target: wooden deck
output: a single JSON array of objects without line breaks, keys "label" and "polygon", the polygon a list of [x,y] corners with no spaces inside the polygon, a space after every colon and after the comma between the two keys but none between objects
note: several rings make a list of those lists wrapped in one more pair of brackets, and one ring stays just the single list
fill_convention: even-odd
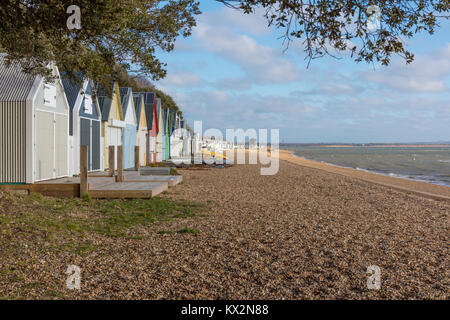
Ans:
[{"label": "wooden deck", "polygon": [[144,182],[146,183],[139,182],[135,183],[131,182],[118,182],[99,186],[94,189],[89,189],[89,193],[92,198],[150,198],[154,196],[163,192],[168,189],[168,182]]},{"label": "wooden deck", "polygon": [[182,176],[168,176],[150,175],[142,176],[137,173],[138,172],[132,171],[134,172],[124,172],[124,182],[139,182],[137,183],[144,182],[167,182],[169,186],[170,187],[174,186],[182,182]]},{"label": "wooden deck", "polygon": [[[172,187],[182,182],[182,175],[174,176],[152,175],[140,175],[139,172],[133,171],[123,171],[124,182],[167,182],[169,187]],[[100,178],[106,178],[108,177],[107,173],[103,172],[94,172],[88,174],[88,177],[97,179]],[[89,182],[94,179],[90,179]],[[109,177],[112,178],[114,177]]]},{"label": "wooden deck", "polygon": [[[125,182],[116,182],[116,178],[108,176],[105,172],[88,173],[88,185],[89,195],[93,198],[150,198],[159,194],[167,190],[169,186],[173,186],[177,184],[182,180],[181,176],[139,176],[138,172],[128,171],[124,172]],[[37,192],[47,196],[62,197],[80,197],[80,177],[66,177],[56,179],[37,182],[33,184],[23,185],[2,185],[0,189],[15,192],[24,193]]]}]

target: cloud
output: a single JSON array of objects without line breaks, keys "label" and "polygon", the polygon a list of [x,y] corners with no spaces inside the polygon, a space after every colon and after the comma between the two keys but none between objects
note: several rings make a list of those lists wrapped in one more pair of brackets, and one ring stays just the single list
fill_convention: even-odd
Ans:
[{"label": "cloud", "polygon": [[293,63],[282,56],[281,50],[279,51],[270,47],[259,44],[256,40],[245,34],[240,34],[230,31],[228,28],[215,26],[206,23],[200,22],[194,32],[194,37],[202,50],[206,50],[231,61],[238,64],[246,73],[253,82],[259,84],[282,83],[296,81],[299,77],[299,71]]},{"label": "cloud", "polygon": [[252,85],[251,80],[244,77],[228,77],[226,78],[218,79],[214,86],[217,88],[233,90],[246,90],[250,89]]},{"label": "cloud", "polygon": [[264,17],[265,10],[261,8],[257,8],[254,13],[245,14],[241,11],[223,7],[219,10],[202,15],[199,20],[204,23],[218,27],[224,27],[235,30],[257,36],[261,36],[270,34],[271,28],[267,26],[267,21]]},{"label": "cloud", "polygon": [[160,84],[165,86],[170,85],[176,87],[191,87],[196,85],[200,83],[201,79],[199,75],[198,74],[186,72],[172,73],[169,72],[167,76],[167,77],[160,81]]},{"label": "cloud", "polygon": [[407,66],[400,57],[394,58],[390,67],[375,67],[363,63],[357,64],[350,60],[325,58],[319,60],[304,71],[298,70],[305,67],[295,49],[282,54],[282,48],[274,44],[274,35],[254,16],[246,16],[229,9],[208,13],[201,18],[192,36],[181,50],[177,48],[172,54],[168,77],[156,85],[174,98],[191,125],[194,120],[203,120],[205,128],[281,128],[281,136],[288,137],[290,141],[314,142],[333,141],[351,142],[447,140],[450,135],[450,89],[450,42],[433,52],[416,54],[415,62]]},{"label": "cloud", "polygon": [[362,78],[369,81],[377,83],[388,88],[408,92],[433,93],[448,91],[450,89],[446,83],[446,79],[450,74],[450,43],[448,43],[441,49],[423,56],[418,56],[410,65],[406,65],[402,59],[395,59],[389,67],[373,71],[367,71],[363,73]]}]

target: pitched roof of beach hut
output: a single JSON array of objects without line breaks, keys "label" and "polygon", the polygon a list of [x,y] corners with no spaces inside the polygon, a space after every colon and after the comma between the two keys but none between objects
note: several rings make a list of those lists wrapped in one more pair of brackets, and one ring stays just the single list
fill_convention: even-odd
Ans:
[{"label": "pitched roof of beach hut", "polygon": [[160,98],[156,98],[156,107],[158,122],[159,132],[164,133],[164,129],[163,114],[162,110],[161,99]]},{"label": "pitched roof of beach hut", "polygon": [[[81,86],[73,80],[69,79],[65,74],[61,74],[61,78],[67,99],[70,109],[70,111],[73,111]],[[69,112],[69,135],[72,136],[73,134],[73,112]]]},{"label": "pitched roof of beach hut", "polygon": [[151,92],[138,92],[138,94],[142,94],[143,96],[144,101],[145,111],[147,126],[148,130],[152,130],[154,107],[154,105],[155,93]]},{"label": "pitched roof of beach hut", "polygon": [[119,89],[121,104],[123,115],[123,120],[131,124],[138,126],[136,111],[134,105],[133,95],[132,88],[128,87],[120,87]]},{"label": "pitched roof of beach hut", "polygon": [[62,75],[62,80],[64,88],[69,105],[70,109],[73,110],[80,89],[80,85],[66,77],[65,75]]},{"label": "pitched roof of beach hut", "polygon": [[121,103],[124,115],[125,115],[129,104],[129,100],[131,97],[131,88],[127,87],[121,87],[119,88]]},{"label": "pitched roof of beach hut", "polygon": [[27,97],[31,90],[36,77],[32,75],[25,73],[18,63],[13,63],[8,66],[6,64],[6,54],[0,52],[0,101],[24,101]]},{"label": "pitched roof of beach hut", "polygon": [[[113,82],[113,88],[111,96],[108,95],[104,89],[100,88],[99,89],[97,94],[98,96],[98,101],[101,111],[102,117],[102,121],[108,121],[110,115],[113,99],[116,94],[117,99],[119,99],[119,103],[118,103],[120,106],[120,93],[119,88],[117,82]],[[124,120],[124,113],[122,112],[122,108],[117,108],[120,110],[117,110],[120,116],[120,120]]]},{"label": "pitched roof of beach hut", "polygon": [[133,97],[136,114],[138,127],[142,128],[146,126],[148,130],[148,126],[145,107],[144,102],[144,95],[141,93],[133,93]]},{"label": "pitched roof of beach hut", "polygon": [[172,111],[172,115],[171,134],[173,133],[176,128],[176,123],[177,119],[176,110],[170,110]]}]

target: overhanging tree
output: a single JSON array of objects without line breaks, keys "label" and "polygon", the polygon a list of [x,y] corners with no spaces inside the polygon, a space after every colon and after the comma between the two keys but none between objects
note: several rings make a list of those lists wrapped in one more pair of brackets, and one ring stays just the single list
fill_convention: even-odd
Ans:
[{"label": "overhanging tree", "polygon": [[349,52],[356,61],[377,62],[388,65],[393,54],[401,55],[407,63],[413,62],[414,57],[413,53],[407,50],[404,39],[412,37],[419,32],[424,31],[433,34],[441,19],[449,19],[450,5],[450,0],[215,0],[232,8],[240,10],[247,14],[254,12],[256,8],[263,8],[269,25],[282,30],[286,49],[293,40],[303,40],[302,42],[308,63],[313,59],[328,55],[335,56],[335,52]]},{"label": "overhanging tree", "polygon": [[[200,14],[196,0],[100,0],[96,1],[86,0],[2,0],[0,4],[0,52],[7,53],[6,60],[20,62],[25,71],[50,77],[48,63],[53,61],[71,77],[76,79],[79,73],[105,85],[115,77],[118,65],[124,66],[127,71],[143,73],[155,80],[165,77],[165,66],[156,56],[156,50],[171,51],[178,36],[188,36],[195,25],[195,15]],[[69,29],[67,22],[71,15],[66,12],[71,5],[77,5],[81,10],[81,29]]]},{"label": "overhanging tree", "polygon": [[[0,51],[6,53],[9,61],[18,61],[27,72],[49,76],[48,63],[54,61],[72,77],[82,74],[108,86],[108,82],[117,78],[117,65],[123,65],[128,72],[141,74],[157,81],[166,75],[165,66],[157,57],[157,50],[171,51],[178,36],[189,36],[195,24],[195,17],[199,12],[198,3],[194,0],[38,0],[2,0],[0,4]],[[259,7],[264,9],[268,24],[283,30],[286,48],[292,40],[302,40],[308,61],[335,52],[350,52],[356,61],[379,62],[387,66],[393,54],[401,55],[409,64],[415,56],[407,49],[403,40],[423,31],[433,34],[441,19],[448,19],[450,8],[449,0],[215,0],[249,14]],[[77,5],[81,10],[81,29],[69,29],[66,24],[69,15],[66,11],[70,5]],[[379,11],[380,27],[373,30],[367,25],[367,20],[378,16]]]}]

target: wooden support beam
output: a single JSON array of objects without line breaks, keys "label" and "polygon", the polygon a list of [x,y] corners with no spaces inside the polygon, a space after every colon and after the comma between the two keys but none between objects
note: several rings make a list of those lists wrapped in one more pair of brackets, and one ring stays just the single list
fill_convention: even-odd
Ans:
[{"label": "wooden support beam", "polygon": [[123,172],[123,155],[122,146],[117,146],[117,176],[116,181],[118,182],[122,182],[124,181]]},{"label": "wooden support beam", "polygon": [[88,146],[83,145],[81,146],[80,147],[80,197],[82,197],[86,194],[88,194]]},{"label": "wooden support beam", "polygon": [[115,146],[113,145],[111,146],[109,146],[109,166],[108,170],[109,174],[109,176],[114,176],[115,166]]},{"label": "wooden support beam", "polygon": [[139,170],[140,164],[140,148],[139,146],[135,146],[134,159],[134,170],[137,171]]}]

